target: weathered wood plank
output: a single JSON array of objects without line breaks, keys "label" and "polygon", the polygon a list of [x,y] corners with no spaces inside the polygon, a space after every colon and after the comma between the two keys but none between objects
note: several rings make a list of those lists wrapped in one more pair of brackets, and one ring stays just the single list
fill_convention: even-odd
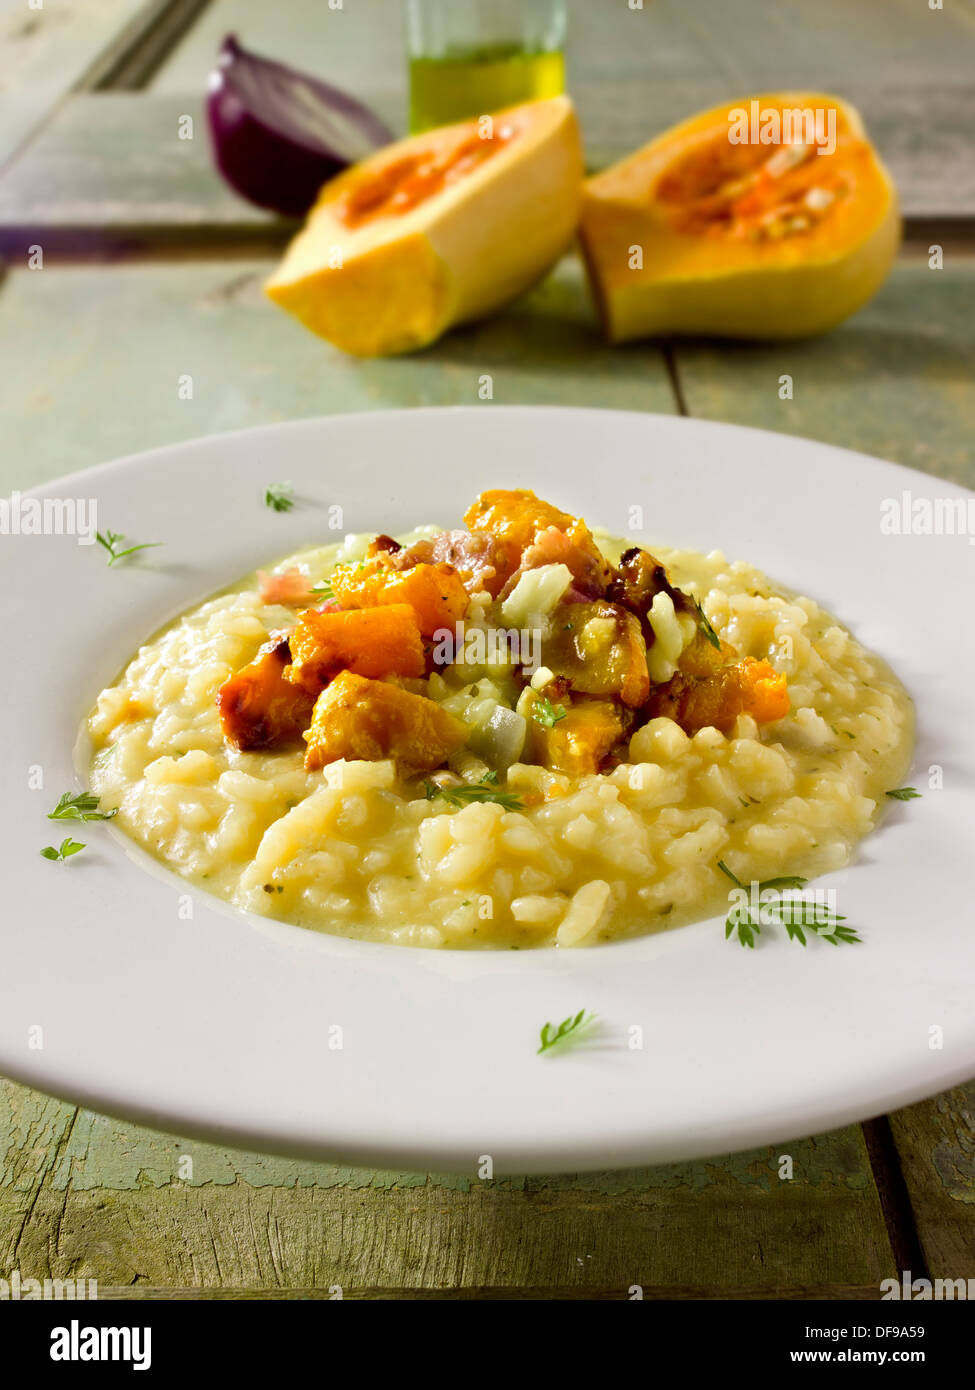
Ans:
[{"label": "weathered wood plank", "polygon": [[[237,196],[216,173],[199,93],[172,95],[100,91],[72,96],[0,180],[0,250],[15,258],[20,246],[53,241],[69,247],[91,232],[100,244],[199,244],[209,238],[265,235],[283,242],[290,226]],[[964,89],[931,80],[908,89],[866,88],[851,91],[898,183],[907,220],[942,218],[975,222],[975,132],[959,119],[959,111],[975,106],[975,84]],[[603,165],[632,149],[669,124],[722,98],[734,99],[740,92],[693,79],[655,82],[601,78],[578,84],[577,95],[590,163]],[[192,138],[185,137],[187,116],[192,120]]]},{"label": "weathered wood plank", "polygon": [[[494,402],[596,405],[670,412],[674,402],[663,356],[654,344],[618,351],[599,344],[577,262],[567,259],[543,285],[502,316],[455,333],[420,355],[365,361],[348,357],[312,336],[265,299],[260,288],[272,261],[157,262],[63,267],[50,255],[42,271],[11,270],[0,292],[0,408],[9,438],[18,441],[0,460],[0,496],[109,458],[208,433],[295,417],[409,405],[478,403],[481,377],[492,376]],[[178,398],[179,377],[193,378],[193,399]]]},{"label": "weathered wood plank", "polygon": [[971,1278],[975,1269],[975,1081],[920,1104],[891,1114],[890,1122],[915,1219],[923,1255],[931,1278]]},{"label": "weathered wood plank", "polygon": [[74,0],[45,0],[42,6],[33,9],[26,0],[0,0],[0,51],[4,55],[0,77],[0,166],[12,155],[61,98],[79,82],[99,57],[155,0],[86,0],[83,5]]},{"label": "weathered wood plank", "polygon": [[128,92],[99,92],[74,96],[53,118],[46,129],[0,180],[0,247],[12,261],[29,244],[78,246],[87,231],[98,231],[100,244],[150,242],[157,245],[173,239],[195,243],[214,233],[261,233],[284,242],[292,225],[238,197],[215,172],[206,122],[198,98],[154,97]]},{"label": "weathered wood plank", "polygon": [[[900,264],[872,304],[830,334],[807,342],[760,345],[676,342],[673,352],[689,414],[808,436],[889,459],[975,487],[975,390],[975,320],[970,309],[975,295],[975,264],[948,256],[944,270],[928,269],[927,259]],[[793,399],[779,399],[780,376],[792,376]]]},{"label": "weathered wood plank", "polygon": [[[890,1250],[860,1131],[852,1128],[785,1146],[694,1163],[615,1173],[523,1178],[495,1183],[413,1174],[376,1173],[226,1151],[81,1112],[70,1127],[71,1109],[7,1082],[0,1093],[0,1268],[19,1268],[23,1277],[97,1278],[102,1289],[150,1288],[177,1297],[194,1286],[241,1297],[254,1288],[278,1293],[340,1285],[353,1296],[383,1296],[413,1289],[594,1291],[618,1298],[635,1282],[651,1290],[681,1290],[691,1297],[734,1291],[753,1296],[780,1287],[833,1293],[853,1287],[866,1296],[893,1272]],[[781,1152],[793,1158],[793,1180],[778,1178]],[[192,1160],[192,1175],[182,1180],[186,1157]]]}]

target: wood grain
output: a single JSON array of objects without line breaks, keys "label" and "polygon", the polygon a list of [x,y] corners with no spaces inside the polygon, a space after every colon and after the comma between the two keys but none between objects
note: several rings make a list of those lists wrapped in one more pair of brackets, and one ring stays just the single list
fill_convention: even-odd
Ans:
[{"label": "wood grain", "polygon": [[[22,488],[107,459],[204,434],[296,417],[413,405],[477,403],[481,377],[491,375],[496,403],[577,403],[670,412],[674,404],[662,352],[653,344],[617,352],[603,345],[596,334],[577,262],[568,259],[548,281],[504,315],[456,333],[420,355],[366,361],[349,357],[311,335],[265,299],[261,287],[273,261],[129,262],[120,265],[64,266],[51,254],[42,271],[12,270],[0,296],[0,411],[17,446],[0,457],[0,491]],[[193,400],[179,399],[178,380],[185,374],[193,377]]]},{"label": "wood grain", "polygon": [[[949,257],[944,270],[929,270],[926,259],[899,264],[873,303],[828,335],[804,342],[773,344],[674,343],[673,353],[687,410],[692,415],[797,434],[877,455],[966,485],[975,487],[975,460],[972,449],[975,425],[975,318],[971,311],[975,290],[975,264]],[[793,399],[779,399],[779,379],[786,374],[793,379]]]},{"label": "wood grain", "polygon": [[[222,1150],[94,1116],[5,1082],[0,1092],[0,1224],[0,1269],[20,1269],[22,1277],[98,1278],[100,1288],[170,1290],[274,1291],[326,1289],[337,1283],[349,1291],[460,1290],[569,1291],[622,1298],[633,1283],[698,1297],[733,1291],[755,1295],[780,1286],[827,1291],[849,1286],[873,1290],[894,1266],[863,1143],[856,1127],[772,1150],[761,1149],[720,1159],[625,1172],[524,1178],[488,1184],[434,1175],[379,1173]],[[781,1151],[794,1158],[793,1181],[777,1177]],[[191,1179],[177,1177],[187,1156],[193,1160]]]}]

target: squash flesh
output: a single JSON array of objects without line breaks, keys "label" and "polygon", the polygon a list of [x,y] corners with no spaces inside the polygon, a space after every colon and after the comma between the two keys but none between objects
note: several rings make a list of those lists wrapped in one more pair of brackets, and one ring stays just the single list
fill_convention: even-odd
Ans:
[{"label": "squash flesh", "polygon": [[[581,236],[590,282],[607,337],[614,343],[662,333],[721,335],[751,338],[791,338],[827,330],[861,306],[882,284],[898,251],[900,223],[894,186],[866,136],[857,111],[842,102],[819,94],[799,93],[757,97],[761,109],[832,108],[836,113],[836,147],[834,153],[813,153],[773,178],[762,174],[769,162],[793,146],[733,145],[728,139],[728,107],[720,107],[671,130],[628,159],[590,180],[585,189]],[[794,210],[806,225],[790,231],[791,217],[775,219],[781,208]],[[632,266],[632,247],[641,247],[643,266]]]},{"label": "squash flesh", "polygon": [[338,759],[395,760],[401,772],[410,773],[437,768],[467,740],[468,727],[430,699],[409,692],[387,682],[371,680],[345,670],[317,698],[311,724],[304,736],[307,743],[305,769],[312,772]]}]

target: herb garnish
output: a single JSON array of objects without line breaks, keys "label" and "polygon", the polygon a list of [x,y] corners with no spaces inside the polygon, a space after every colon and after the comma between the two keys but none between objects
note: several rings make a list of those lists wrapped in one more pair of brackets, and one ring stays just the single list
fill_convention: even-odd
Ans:
[{"label": "herb garnish", "polygon": [[462,807],[472,803],[482,803],[489,802],[502,805],[506,810],[520,810],[524,808],[524,802],[514,793],[504,792],[497,788],[498,775],[494,771],[486,773],[479,784],[466,784],[456,787],[444,786],[429,780],[424,781],[424,793],[429,802],[441,796],[451,806]]},{"label": "herb garnish", "polygon": [[542,1028],[540,1034],[541,1045],[537,1050],[538,1055],[545,1052],[573,1036],[578,1036],[581,1030],[588,1028],[595,1020],[596,1015],[583,1009],[575,1016],[566,1018],[557,1027],[548,1021]]},{"label": "herb garnish", "polygon": [[295,505],[293,484],[287,482],[273,484],[267,487],[264,497],[265,505],[276,512],[290,512]]},{"label": "herb garnish", "polygon": [[553,705],[548,697],[542,696],[535,700],[532,710],[532,716],[536,722],[546,728],[552,729],[557,722],[567,717],[568,712],[563,705]]},{"label": "herb garnish", "polygon": [[922,794],[912,787],[905,787],[887,791],[886,796],[895,799],[903,801],[920,798]]},{"label": "herb garnish", "polygon": [[48,814],[48,819],[55,820],[74,819],[84,821],[109,820],[117,814],[117,807],[105,813],[98,809],[99,798],[90,792],[84,792],[73,796],[69,791],[61,796],[54,810]]},{"label": "herb garnish", "polygon": [[327,601],[333,601],[335,597],[330,580],[325,580],[312,586],[311,592],[316,599],[323,599]]},{"label": "herb garnish", "polygon": [[56,849],[52,846],[47,846],[40,851],[41,856],[48,860],[56,862],[63,862],[69,857],[79,852],[85,848],[85,843],[75,841],[68,837],[62,841],[61,845]]},{"label": "herb garnish", "polygon": [[721,641],[705,613],[701,604],[697,599],[692,597],[695,609],[699,629],[710,644],[720,651]]},{"label": "herb garnish", "polygon": [[[847,919],[816,902],[800,898],[760,903],[759,913],[765,913],[774,922],[785,927],[789,940],[796,940],[803,946],[807,945],[804,927],[811,927],[815,934],[835,945],[861,943],[862,939],[854,929],[842,925]],[[739,905],[730,911],[725,924],[726,940],[736,934],[741,946],[754,949],[755,939],[761,932],[762,922],[753,914],[750,906]],[[799,876],[784,876],[757,883],[758,895],[767,890],[778,892],[803,889],[809,880]],[[748,885],[742,883],[723,861],[718,861],[718,867],[742,892],[749,893]]]},{"label": "herb garnish", "polygon": [[104,535],[100,532],[96,532],[96,540],[108,553],[107,565],[111,567],[117,562],[137,552],[150,548],[156,548],[163,543],[148,543],[134,544],[120,550],[117,548],[126,538],[124,534],[107,531]]}]

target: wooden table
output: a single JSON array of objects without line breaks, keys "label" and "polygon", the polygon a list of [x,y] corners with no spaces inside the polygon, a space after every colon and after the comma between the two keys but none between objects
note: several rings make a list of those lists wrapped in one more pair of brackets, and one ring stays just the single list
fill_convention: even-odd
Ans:
[{"label": "wooden table", "polygon": [[[975,486],[975,262],[971,254],[975,212],[975,6],[958,0],[932,12],[921,0],[822,0],[812,9],[801,0],[657,0],[640,11],[583,0],[572,2],[570,67],[593,164],[617,155],[695,108],[756,90],[803,84],[840,91],[862,107],[900,183],[908,224],[908,247],[888,284],[870,307],[825,340],[772,347],[648,344],[610,351],[598,342],[574,259],[509,313],[404,360],[354,362],[307,335],[263,301],[259,287],[288,228],[225,191],[211,171],[199,95],[218,40],[230,29],[258,50],[308,65],[357,91],[399,126],[404,107],[402,43],[394,0],[347,0],[339,12],[316,0],[85,0],[45,0],[42,10],[0,0],[0,247],[7,260],[0,296],[0,400],[6,445],[0,465],[0,491],[22,488],[114,456],[205,433],[302,415],[475,401],[479,374],[493,373],[496,400],[622,407],[737,421],[829,440]],[[651,1296],[877,1298],[879,1281],[902,1270],[942,1278],[975,1277],[975,1083],[883,1118],[777,1148],[643,1170],[498,1181],[350,1169],[223,1150],[112,1119],[0,1082],[0,1275],[98,1278],[102,1297],[326,1296],[338,1284],[347,1296],[622,1296],[636,1282]],[[28,246],[44,246],[43,271],[26,269]],[[793,1155],[794,1180],[778,1179],[779,1152]],[[177,120],[192,114],[196,138],[179,141]],[[778,399],[778,377],[794,378],[794,400]],[[193,375],[193,400],[178,399],[177,379]],[[930,244],[944,246],[944,269],[929,269]],[[181,1156],[193,1157],[193,1179],[182,1179]]]}]

